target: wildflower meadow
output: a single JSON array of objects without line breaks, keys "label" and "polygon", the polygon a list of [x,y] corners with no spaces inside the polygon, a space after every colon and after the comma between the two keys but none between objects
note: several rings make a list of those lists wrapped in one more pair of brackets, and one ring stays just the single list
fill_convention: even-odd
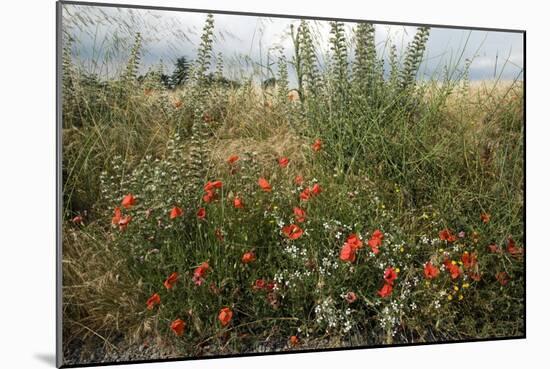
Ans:
[{"label": "wildflower meadow", "polygon": [[230,77],[218,46],[217,14],[196,13],[203,23],[197,48],[169,74],[160,63],[144,68],[146,33],[133,33],[121,66],[107,78],[78,63],[79,45],[68,26],[63,35],[62,62],[62,298],[64,358],[68,364],[143,359],[183,358],[252,353],[518,337],[525,335],[524,103],[522,79],[471,81],[467,63],[464,68],[440,68],[436,78],[418,78],[432,28],[415,26],[413,38],[400,51],[389,41],[382,47],[374,39],[381,26],[369,23],[326,22],[329,31],[323,63],[314,20],[298,20],[287,30],[293,53],[272,52],[273,58],[262,66],[270,78],[257,79],[257,70],[243,67],[242,77]]}]

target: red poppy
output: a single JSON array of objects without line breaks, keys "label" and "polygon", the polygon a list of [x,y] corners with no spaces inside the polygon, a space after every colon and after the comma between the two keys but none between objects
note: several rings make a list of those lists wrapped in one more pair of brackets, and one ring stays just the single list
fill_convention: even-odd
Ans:
[{"label": "red poppy", "polygon": [[267,283],[266,287],[265,287],[268,292],[272,292],[275,288],[277,285],[274,281],[270,281],[272,282]]},{"label": "red poppy", "polygon": [[290,345],[294,347],[298,345],[299,345],[300,342],[297,336],[296,335],[292,335],[289,340],[290,341]]},{"label": "red poppy", "polygon": [[196,268],[194,272],[194,276],[203,277],[205,276],[207,272],[210,268],[208,262],[203,262]]},{"label": "red poppy", "polygon": [[206,192],[211,191],[215,189],[219,189],[222,188],[223,184],[221,181],[217,180],[218,181],[209,181],[205,184],[204,189]]},{"label": "red poppy", "polygon": [[472,268],[476,265],[477,261],[477,255],[474,253],[468,253],[466,250],[461,257],[461,261],[462,261],[464,267],[468,269],[471,268]]},{"label": "red poppy", "polygon": [[374,254],[378,254],[379,253],[379,249],[378,248],[382,245],[382,241],[384,238],[384,234],[378,229],[376,229],[371,236],[368,242],[368,244]]},{"label": "red poppy", "polygon": [[204,281],[206,274],[210,268],[208,263],[206,262],[202,262],[194,271],[193,276],[193,280],[196,285],[201,286]]},{"label": "red poppy", "polygon": [[282,157],[278,159],[278,163],[281,168],[283,168],[287,167],[289,163],[289,159],[286,157]]},{"label": "red poppy", "polygon": [[509,275],[505,272],[499,272],[496,274],[496,278],[499,283],[503,286],[505,286],[509,281]]},{"label": "red poppy", "polygon": [[255,253],[251,251],[244,253],[241,260],[243,264],[248,264],[255,261],[256,259]]},{"label": "red poppy", "polygon": [[447,263],[446,267],[450,274],[452,279],[457,279],[461,274],[462,273],[458,265],[451,262]]},{"label": "red poppy", "polygon": [[439,238],[444,241],[451,242],[451,243],[455,241],[456,241],[457,237],[453,234],[451,230],[447,229],[445,229],[439,232]]},{"label": "red poppy", "polygon": [[361,240],[358,236],[357,234],[352,234],[350,235],[349,235],[345,242],[345,244],[349,244],[352,248],[356,250],[361,248],[363,245],[363,244]]},{"label": "red poppy", "polygon": [[235,197],[233,201],[234,208],[240,209],[244,208],[244,203],[240,197]]},{"label": "red poppy", "polygon": [[495,253],[500,254],[502,253],[502,251],[501,247],[495,244],[492,244],[488,245],[488,248],[491,253]]},{"label": "red poppy", "polygon": [[123,199],[121,203],[122,206],[127,209],[130,208],[135,205],[136,201],[135,197],[130,193],[131,194],[127,194]]},{"label": "red poppy", "polygon": [[169,216],[170,219],[174,219],[179,217],[183,215],[183,209],[179,207],[175,206],[171,209]]},{"label": "red poppy", "polygon": [[179,274],[176,272],[172,272],[168,277],[163,283],[165,287],[169,290],[173,288],[179,278]]},{"label": "red poppy", "polygon": [[219,311],[218,318],[222,326],[227,326],[230,322],[233,316],[233,314],[232,310],[228,307],[224,307]]},{"label": "red poppy", "polygon": [[315,195],[319,195],[322,191],[322,190],[321,186],[317,183],[315,183],[312,188],[311,192]]},{"label": "red poppy", "polygon": [[282,229],[283,234],[287,236],[290,240],[295,240],[299,238],[303,235],[303,230],[298,226],[294,224],[289,224],[291,225],[285,226]]},{"label": "red poppy", "polygon": [[355,293],[351,291],[349,292],[347,292],[344,297],[346,301],[350,304],[351,304],[357,300],[357,297]]},{"label": "red poppy", "polygon": [[487,213],[482,213],[480,216],[481,221],[486,224],[490,221],[491,215]]},{"label": "red poppy", "polygon": [[310,188],[305,188],[300,194],[300,199],[304,201],[306,201],[310,199],[312,195]]},{"label": "red poppy", "polygon": [[258,179],[258,184],[262,189],[263,191],[267,192],[271,192],[272,190],[272,188],[268,181],[264,178],[262,177]]},{"label": "red poppy", "polygon": [[183,335],[186,324],[182,319],[177,319],[173,321],[170,326],[171,329],[178,337]]},{"label": "red poppy", "polygon": [[147,301],[146,303],[148,311],[153,309],[155,305],[159,305],[161,301],[160,296],[158,293],[154,293]]},{"label": "red poppy", "polygon": [[392,267],[387,267],[384,272],[384,279],[387,284],[393,285],[393,283],[397,277],[397,271]]},{"label": "red poppy", "polygon": [[203,195],[203,200],[205,203],[209,203],[216,199],[217,197],[216,192],[215,194],[214,190],[210,190],[206,191],[205,195]]},{"label": "red poppy", "polygon": [[393,288],[391,284],[385,283],[381,289],[377,292],[380,297],[384,298],[389,296],[390,295],[391,295]]},{"label": "red poppy", "polygon": [[352,263],[355,261],[356,257],[356,249],[351,246],[350,244],[346,243],[345,243],[342,248],[340,252],[340,259],[345,262],[349,262]]},{"label": "red poppy", "polygon": [[439,269],[432,264],[431,262],[427,262],[424,266],[424,274],[427,280],[428,279],[433,279],[437,277],[439,273]]},{"label": "red poppy", "polygon": [[118,222],[119,228],[121,231],[125,230],[130,222],[131,222],[132,218],[131,216],[122,216]]},{"label": "red poppy", "polygon": [[206,209],[204,208],[199,208],[196,215],[197,215],[197,218],[203,220],[206,218]]},{"label": "red poppy", "polygon": [[520,247],[517,247],[515,241],[511,238],[508,239],[507,249],[508,253],[512,256],[518,258],[519,258],[523,255],[524,251],[524,249]]},{"label": "red poppy", "polygon": [[316,139],[312,146],[313,151],[317,152],[321,150],[322,146],[322,141],[320,139]]},{"label": "red poppy", "polygon": [[112,224],[114,225],[118,225],[122,217],[122,213],[120,208],[118,207],[117,206],[114,210],[114,215],[112,218]]},{"label": "red poppy", "polygon": [[303,209],[298,207],[294,207],[293,210],[295,216],[295,220],[300,223],[305,222],[306,218],[306,213]]},{"label": "red poppy", "polygon": [[72,219],[71,221],[75,224],[77,224],[82,225],[83,223],[83,217],[80,215],[78,215],[73,218]]},{"label": "red poppy", "polygon": [[227,160],[227,161],[229,164],[233,164],[239,160],[239,156],[237,155],[231,155]]},{"label": "red poppy", "polygon": [[301,175],[297,175],[294,180],[294,183],[299,186],[303,185],[304,179]]},{"label": "red poppy", "polygon": [[257,290],[261,290],[265,288],[266,288],[266,281],[263,279],[258,279],[254,282],[253,289]]}]

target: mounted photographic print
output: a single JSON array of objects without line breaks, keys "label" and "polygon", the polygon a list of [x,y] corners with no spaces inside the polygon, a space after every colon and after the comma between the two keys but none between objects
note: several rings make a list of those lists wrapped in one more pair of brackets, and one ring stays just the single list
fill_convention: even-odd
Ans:
[{"label": "mounted photographic print", "polygon": [[525,338],[525,31],[393,23],[369,20],[369,13],[359,14],[357,20],[72,2],[58,2],[58,366],[123,363],[518,338]]}]

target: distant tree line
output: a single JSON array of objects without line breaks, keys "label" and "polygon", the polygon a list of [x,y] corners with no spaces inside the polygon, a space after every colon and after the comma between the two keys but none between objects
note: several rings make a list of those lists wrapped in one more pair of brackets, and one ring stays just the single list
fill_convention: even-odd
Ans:
[{"label": "distant tree line", "polygon": [[[169,75],[165,73],[161,72],[159,78],[163,86],[168,89],[174,89],[185,85],[189,79],[191,72],[192,63],[184,56],[180,56],[175,63],[173,72]],[[236,87],[240,85],[237,81],[231,80],[223,76],[217,75],[213,73],[209,73],[206,77],[206,83],[217,83],[227,87]],[[142,82],[146,80],[153,74],[160,73],[156,70],[151,70],[143,75],[137,77],[138,82]]]}]

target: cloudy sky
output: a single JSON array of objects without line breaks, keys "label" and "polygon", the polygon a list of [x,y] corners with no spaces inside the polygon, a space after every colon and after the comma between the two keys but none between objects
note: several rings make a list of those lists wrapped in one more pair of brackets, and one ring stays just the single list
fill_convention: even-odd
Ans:
[{"label": "cloudy sky", "polygon": [[[206,14],[199,13],[86,6],[80,5],[65,5],[63,11],[63,27],[75,40],[73,51],[74,57],[87,69],[104,76],[115,75],[127,58],[135,33],[140,32],[143,38],[142,70],[162,62],[167,72],[171,71],[175,59],[182,55],[194,60]],[[505,80],[522,79],[523,59],[523,35],[519,33],[438,28],[432,28],[420,74],[424,78],[434,77],[447,68],[451,70],[463,67],[466,60],[472,60],[470,68],[470,79],[478,80],[499,78]],[[229,78],[238,78],[253,71],[261,78],[267,78],[276,68],[276,60],[282,51],[290,61],[292,54],[292,42],[290,36],[290,27],[299,23],[297,19],[215,14],[215,31],[214,54],[222,53],[225,73]],[[378,24],[376,28],[376,41],[379,54],[383,55],[387,52],[389,44],[395,44],[398,52],[403,51],[416,32],[416,27]],[[310,24],[317,46],[319,62],[322,68],[326,64],[326,56],[328,52],[329,22],[311,20]],[[346,23],[347,40],[352,40],[354,23]]]}]

